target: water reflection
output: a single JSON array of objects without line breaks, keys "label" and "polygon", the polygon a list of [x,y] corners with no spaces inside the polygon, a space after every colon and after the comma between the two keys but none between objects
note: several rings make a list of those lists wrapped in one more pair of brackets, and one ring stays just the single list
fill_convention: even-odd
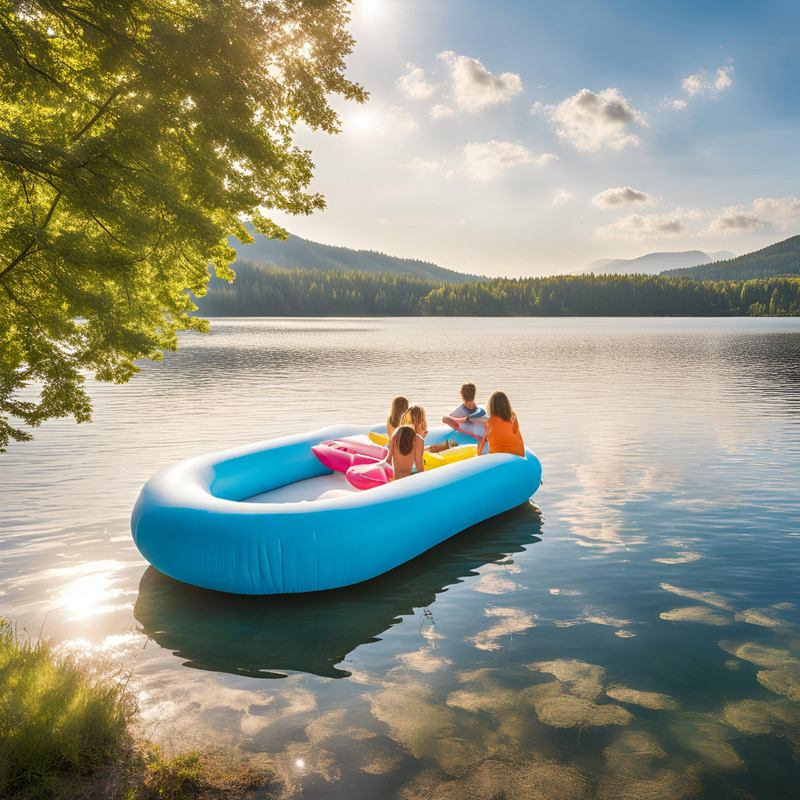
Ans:
[{"label": "water reflection", "polygon": [[[332,678],[350,677],[350,671],[336,667],[358,646],[379,640],[379,636],[417,608],[431,606],[438,595],[485,565],[523,551],[539,539],[543,522],[539,509],[530,503],[467,530],[388,574],[348,589],[298,596],[247,597],[213,592],[183,584],[149,568],[142,577],[133,613],[145,634],[186,661],[186,666],[259,678],[282,678],[288,670]],[[517,631],[533,625],[532,619],[519,620],[506,609],[493,609],[503,619],[482,634],[479,646],[489,650],[499,646],[495,641],[509,632],[509,624]]]}]

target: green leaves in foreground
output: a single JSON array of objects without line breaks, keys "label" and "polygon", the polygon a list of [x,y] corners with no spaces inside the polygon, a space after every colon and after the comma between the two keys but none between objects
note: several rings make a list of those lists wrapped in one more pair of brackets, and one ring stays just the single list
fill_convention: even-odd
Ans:
[{"label": "green leaves in foreground", "polygon": [[251,242],[242,220],[252,219],[258,232],[284,239],[287,233],[262,214],[265,209],[305,215],[325,206],[322,197],[308,191],[313,166],[309,152],[294,147],[291,136],[297,122],[332,134],[338,130],[338,118],[327,102],[331,93],[364,102],[364,89],[344,78],[344,59],[354,44],[346,29],[348,0],[280,0],[252,3],[241,0],[28,0],[0,0],[0,452],[10,439],[23,440],[30,435],[11,423],[15,417],[31,427],[56,416],[88,420],[91,408],[82,382],[88,369],[100,380],[123,383],[139,370],[132,361],[176,348],[178,330],[206,330],[206,322],[186,315],[193,307],[185,290],[203,295],[210,261],[221,279],[234,277],[227,266],[236,255],[227,245],[227,235]]}]

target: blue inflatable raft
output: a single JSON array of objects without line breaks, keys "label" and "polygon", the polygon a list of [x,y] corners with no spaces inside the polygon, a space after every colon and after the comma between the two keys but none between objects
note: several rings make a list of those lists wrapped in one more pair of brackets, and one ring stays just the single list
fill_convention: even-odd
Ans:
[{"label": "blue inflatable raft", "polygon": [[[525,458],[500,453],[475,457],[365,491],[354,490],[341,473],[333,473],[316,458],[310,448],[318,442],[368,434],[368,427],[342,425],[197,457],[164,468],[145,484],[134,507],[131,523],[134,541],[145,559],[164,574],[192,585],[231,593],[257,595],[325,590],[356,584],[382,574],[410,560],[466,528],[528,501],[541,484],[541,463],[528,448]],[[438,443],[454,433],[450,428],[431,429],[425,443]],[[460,442],[475,442],[459,434]]]}]

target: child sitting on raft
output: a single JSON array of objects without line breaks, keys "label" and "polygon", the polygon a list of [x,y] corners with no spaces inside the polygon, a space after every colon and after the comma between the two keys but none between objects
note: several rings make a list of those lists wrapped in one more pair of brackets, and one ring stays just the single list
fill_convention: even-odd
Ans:
[{"label": "child sitting on raft", "polygon": [[410,476],[415,466],[417,473],[422,473],[424,469],[423,452],[423,439],[411,425],[403,424],[397,428],[391,438],[386,463],[393,467],[393,481]]},{"label": "child sitting on raft", "polygon": [[501,391],[495,391],[490,397],[487,405],[489,417],[486,421],[484,434],[478,446],[478,455],[482,454],[485,443],[488,438],[489,453],[506,453],[519,456],[525,456],[524,444],[521,436],[518,419],[506,394]]},{"label": "child sitting on raft", "polygon": [[386,421],[387,431],[387,435],[390,440],[395,430],[402,424],[402,419],[409,407],[409,403],[408,399],[402,396],[398,396],[393,399],[390,414]]},{"label": "child sitting on raft", "polygon": [[[417,435],[423,440],[428,432],[425,412],[423,407],[416,405],[412,405],[405,413],[402,420],[402,425],[407,425],[412,427]],[[437,453],[458,445],[455,441],[448,440],[442,443],[424,447],[423,449],[433,453]]]},{"label": "child sitting on raft", "polygon": [[462,402],[450,415],[445,415],[442,419],[443,423],[459,431],[469,434],[479,439],[485,433],[486,411],[475,402],[476,392],[476,387],[474,383],[463,383],[460,391]]}]

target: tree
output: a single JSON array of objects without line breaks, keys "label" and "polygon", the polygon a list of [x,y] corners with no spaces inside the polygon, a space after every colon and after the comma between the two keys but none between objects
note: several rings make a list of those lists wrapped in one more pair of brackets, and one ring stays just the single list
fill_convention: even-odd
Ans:
[{"label": "tree", "polygon": [[327,101],[332,93],[363,103],[367,96],[362,87],[345,78],[344,60],[354,43],[347,30],[350,0],[0,0],[0,452],[13,439],[31,438],[15,419],[33,427],[50,418],[68,416],[87,421],[91,408],[83,382],[86,370],[102,381],[127,382],[138,369],[133,361],[176,349],[180,329],[206,330],[206,321],[186,315],[194,309],[186,290],[203,295],[211,262],[218,277],[230,280],[235,253],[227,244],[228,235],[253,242],[243,224],[248,219],[267,237],[286,239],[287,233],[263,214],[273,210],[305,215],[325,206],[322,196],[308,191],[313,165],[310,154],[292,144],[296,123],[334,134],[340,120]]}]

